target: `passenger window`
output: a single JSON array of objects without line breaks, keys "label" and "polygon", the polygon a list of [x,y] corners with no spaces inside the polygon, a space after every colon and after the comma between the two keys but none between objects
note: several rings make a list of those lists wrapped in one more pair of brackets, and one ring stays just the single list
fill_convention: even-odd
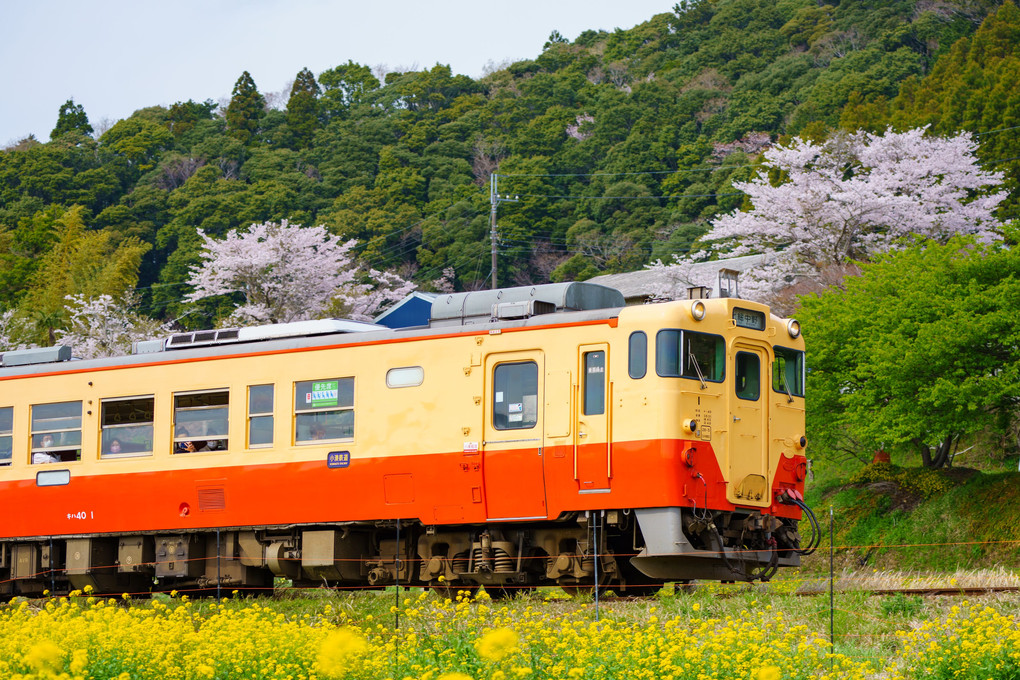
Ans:
[{"label": "passenger window", "polygon": [[151,455],[153,447],[154,396],[102,399],[101,406],[101,458],[110,458]]},{"label": "passenger window", "polygon": [[804,397],[804,352],[780,347],[774,347],[775,357],[773,364],[773,390],[780,393],[800,397]]},{"label": "passenger window", "polygon": [[81,435],[82,405],[81,401],[36,405],[31,406],[31,451],[33,464],[77,461],[81,459]]},{"label": "passenger window", "polygon": [[736,356],[736,397],[747,400],[758,400],[760,395],[760,360],[758,355],[746,352],[738,352]]},{"label": "passenger window", "polygon": [[295,382],[295,439],[297,443],[308,444],[349,439],[353,439],[354,417],[354,378],[336,378],[311,381]]},{"label": "passenger window", "polygon": [[261,448],[273,445],[274,415],[274,385],[249,385],[248,392],[248,448]]},{"label": "passenger window", "polygon": [[584,352],[584,399],[583,410],[585,415],[602,415],[605,411],[606,364],[604,351]]},{"label": "passenger window", "polygon": [[226,450],[228,446],[228,422],[229,390],[224,390],[198,392],[180,393],[174,395],[174,453],[188,453],[202,451]]},{"label": "passenger window", "polygon": [[633,379],[641,379],[646,375],[647,367],[647,338],[644,332],[638,331],[631,334],[629,340],[629,346],[628,369],[629,377]]},{"label": "passenger window", "polygon": [[538,371],[536,361],[500,364],[494,369],[492,402],[493,422],[494,428],[499,430],[528,429],[535,427],[538,419]]},{"label": "passenger window", "polygon": [[0,466],[6,466],[11,465],[12,460],[13,424],[13,407],[2,407],[0,410]]}]

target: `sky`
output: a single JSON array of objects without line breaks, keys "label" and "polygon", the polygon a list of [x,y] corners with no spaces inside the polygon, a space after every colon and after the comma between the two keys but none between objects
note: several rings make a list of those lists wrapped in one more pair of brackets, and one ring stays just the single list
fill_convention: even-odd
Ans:
[{"label": "sky", "polygon": [[247,69],[263,94],[282,92],[304,66],[317,74],[349,60],[393,71],[428,69],[437,63],[450,65],[454,72],[477,78],[494,65],[537,57],[553,29],[572,41],[586,29],[628,29],[672,8],[676,0],[518,0],[508,3],[455,0],[247,0],[177,0],[168,3],[151,0],[0,0],[0,92],[0,149],[33,133],[40,141],[48,140],[61,105],[70,98],[83,106],[93,127],[107,126],[141,108],[186,100],[227,99],[238,77]]}]

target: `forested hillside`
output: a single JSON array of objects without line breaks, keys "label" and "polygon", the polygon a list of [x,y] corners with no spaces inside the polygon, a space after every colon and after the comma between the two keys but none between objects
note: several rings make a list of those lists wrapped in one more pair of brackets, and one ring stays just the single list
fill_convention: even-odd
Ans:
[{"label": "forested hillside", "polygon": [[500,206],[500,284],[570,280],[632,269],[690,248],[714,215],[742,205],[732,181],[749,179],[759,150],[789,134],[820,139],[836,128],[904,129],[930,124],[934,132],[970,131],[979,135],[981,158],[988,167],[1005,172],[1012,195],[1000,210],[1005,218],[1018,215],[1020,96],[1020,14],[1014,4],[984,0],[851,0],[823,5],[807,0],[688,0],[630,30],[587,31],[571,42],[554,33],[540,54],[473,79],[439,65],[417,72],[379,74],[350,61],[318,74],[300,70],[284,109],[269,108],[249,74],[240,74],[225,110],[212,101],[146,107],[97,134],[84,111],[70,101],[61,109],[50,141],[26,139],[0,153],[0,310],[13,309],[44,343],[61,324],[65,294],[118,294],[136,284],[144,312],[158,319],[179,318],[182,325],[210,327],[225,312],[210,301],[186,304],[188,269],[199,262],[200,229],[214,238],[256,222],[290,220],[358,240],[357,253],[373,267],[398,272],[427,289],[449,268],[458,290],[488,285],[489,174],[500,173],[499,191],[519,198]]}]

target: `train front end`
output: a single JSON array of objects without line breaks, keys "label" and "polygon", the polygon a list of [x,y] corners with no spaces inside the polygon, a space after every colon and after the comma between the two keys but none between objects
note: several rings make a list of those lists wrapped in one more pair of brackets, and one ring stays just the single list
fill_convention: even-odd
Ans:
[{"label": "train front end", "polygon": [[805,426],[805,349],[798,322],[771,315],[767,306],[734,297],[685,301],[626,310],[621,315],[621,327],[634,324],[633,334],[645,334],[648,348],[646,389],[660,406],[655,427],[659,432],[666,472],[672,479],[674,496],[660,506],[634,509],[644,544],[631,563],[649,577],[665,580],[706,579],[729,581],[769,580],[780,567],[798,566],[801,556],[814,550],[820,536],[815,518],[802,500],[807,470]]}]

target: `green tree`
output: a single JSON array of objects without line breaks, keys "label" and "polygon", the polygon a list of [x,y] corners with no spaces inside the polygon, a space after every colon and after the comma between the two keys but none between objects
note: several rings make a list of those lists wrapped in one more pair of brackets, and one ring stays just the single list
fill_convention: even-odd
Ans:
[{"label": "green tree", "polygon": [[296,76],[288,101],[286,115],[287,123],[297,148],[303,148],[309,144],[318,122],[317,115],[317,98],[322,90],[311,71],[305,67]]},{"label": "green tree", "polygon": [[194,129],[197,123],[202,120],[211,120],[217,107],[217,103],[210,99],[200,104],[190,99],[186,102],[177,102],[170,106],[167,115],[166,126],[174,136],[178,138]]},{"label": "green tree", "polygon": [[43,255],[51,249],[56,239],[55,224],[65,211],[58,206],[52,205],[28,217],[24,217],[18,220],[17,226],[12,228],[0,227],[0,298],[3,307],[12,307],[21,299],[27,290]]},{"label": "green tree", "polygon": [[319,103],[321,117],[326,121],[345,117],[351,107],[361,102],[367,94],[378,89],[381,85],[369,67],[361,65],[349,60],[347,64],[337,66],[320,74],[319,83],[323,90]]},{"label": "green tree", "polygon": [[136,116],[119,121],[103,134],[100,140],[103,145],[115,154],[125,176],[135,178],[156,166],[162,152],[173,144],[173,134],[165,127]]},{"label": "green tree", "polygon": [[50,138],[55,139],[69,132],[74,132],[78,134],[87,136],[93,134],[93,129],[82,106],[74,104],[73,98],[66,101],[60,108],[58,114],[58,119],[55,128],[51,131]]},{"label": "green tree", "polygon": [[1003,217],[1020,218],[1020,138],[1012,131],[1020,122],[1020,90],[1016,87],[1020,74],[1020,10],[1012,1],[1008,0],[983,22],[973,36],[959,41],[937,61],[930,74],[919,81],[912,79],[903,82],[899,95],[888,104],[890,123],[899,128],[929,124],[936,134],[950,134],[964,129],[981,135],[980,157],[994,169],[1005,173],[1005,187],[1011,191],[1002,208]]},{"label": "green tree", "polygon": [[235,84],[232,93],[232,97],[225,113],[228,131],[245,145],[250,144],[253,140],[259,129],[260,120],[265,116],[266,103],[264,98],[259,92],[249,72],[244,71]]},{"label": "green tree", "polygon": [[808,412],[808,435],[814,448],[829,456],[851,456],[865,461],[876,448],[916,450],[924,467],[950,466],[953,453],[961,438],[986,428],[1002,433],[1020,400],[1020,319],[1015,312],[1020,302],[1020,249],[974,245],[958,238],[945,246],[932,243],[885,255],[870,264],[861,265],[861,276],[847,278],[844,289],[834,289],[802,299],[801,319],[807,344],[811,407]]},{"label": "green tree", "polygon": [[84,209],[80,206],[73,206],[55,221],[56,241],[52,249],[42,258],[33,278],[31,287],[20,305],[22,315],[36,321],[36,343],[53,344],[55,331],[66,324],[66,296],[79,294],[91,297],[107,294],[117,297],[136,286],[141,258],[151,247],[132,236],[116,244],[110,232],[87,230],[84,221]]}]

